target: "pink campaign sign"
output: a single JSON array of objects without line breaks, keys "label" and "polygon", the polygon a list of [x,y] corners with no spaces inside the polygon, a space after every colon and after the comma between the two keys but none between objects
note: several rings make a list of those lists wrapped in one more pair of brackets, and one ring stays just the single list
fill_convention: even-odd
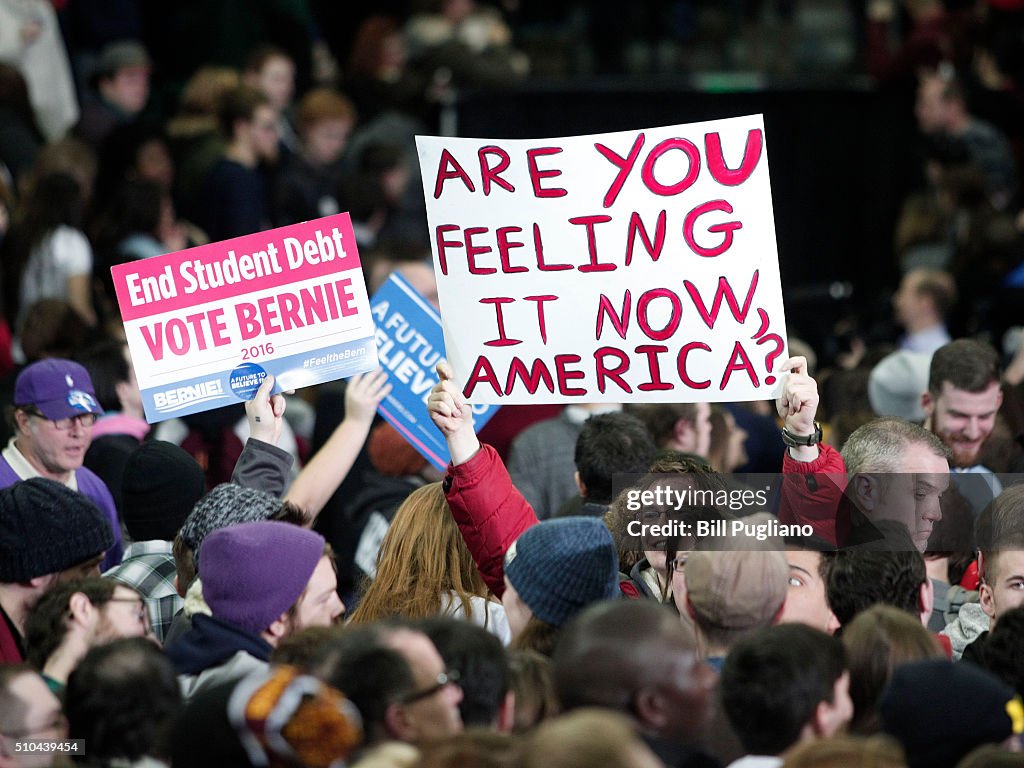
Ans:
[{"label": "pink campaign sign", "polygon": [[377,364],[373,323],[349,215],[337,215],[117,266],[111,272],[148,420],[152,422],[248,400],[267,374],[276,376],[275,390],[296,389],[373,369]]},{"label": "pink campaign sign", "polygon": [[319,277],[360,266],[348,214],[334,216],[197,247],[160,257],[114,266],[111,271],[123,320],[127,321],[194,306],[200,297],[203,301],[225,300],[263,289]]}]

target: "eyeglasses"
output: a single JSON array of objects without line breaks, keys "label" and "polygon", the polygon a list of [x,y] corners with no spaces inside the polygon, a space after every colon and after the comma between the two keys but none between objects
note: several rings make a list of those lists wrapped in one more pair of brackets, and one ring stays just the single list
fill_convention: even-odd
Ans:
[{"label": "eyeglasses", "polygon": [[673,571],[679,573],[683,573],[688,559],[688,553],[680,553],[675,556],[670,563],[670,566]]},{"label": "eyeglasses", "polygon": [[112,597],[106,602],[114,602],[133,603],[138,605],[137,614],[138,621],[148,625],[149,617],[148,611],[144,599],[140,597]]},{"label": "eyeglasses", "polygon": [[93,413],[85,413],[56,420],[48,419],[40,410],[33,408],[24,408],[23,411],[29,415],[45,420],[50,421],[58,431],[66,431],[70,430],[73,422],[80,426],[91,426],[95,424],[98,418],[97,414]]},{"label": "eyeglasses", "polygon": [[407,695],[401,699],[401,704],[411,704],[434,695],[449,685],[458,683],[461,674],[456,670],[447,670],[437,675],[436,684],[424,690]]}]

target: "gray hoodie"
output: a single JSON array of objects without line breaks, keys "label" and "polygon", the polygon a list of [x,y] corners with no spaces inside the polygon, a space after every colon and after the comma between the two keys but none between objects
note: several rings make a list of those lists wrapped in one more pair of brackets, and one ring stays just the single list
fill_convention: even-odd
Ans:
[{"label": "gray hoodie", "polygon": [[990,619],[979,603],[966,603],[960,607],[956,618],[939,633],[950,638],[954,660],[959,661],[966,647],[976,640],[982,633],[989,630]]}]

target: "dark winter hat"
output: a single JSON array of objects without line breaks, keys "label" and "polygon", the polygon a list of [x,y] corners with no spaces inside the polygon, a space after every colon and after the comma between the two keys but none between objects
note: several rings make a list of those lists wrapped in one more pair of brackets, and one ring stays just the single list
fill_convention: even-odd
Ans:
[{"label": "dark winter hat", "polygon": [[1000,743],[1012,735],[1024,732],[1024,707],[1013,689],[986,671],[966,662],[954,663],[944,659],[931,659],[902,665],[896,668],[879,704],[883,730],[900,741],[906,753],[909,768],[952,768],[973,749],[986,743]]},{"label": "dark winter hat", "polygon": [[563,626],[588,604],[601,600],[614,598],[619,595],[618,556],[611,534],[601,520],[587,517],[566,517],[540,523],[524,531],[505,554],[505,574],[521,599],[536,617],[556,627]]},{"label": "dark winter hat", "polygon": [[133,67],[150,67],[152,63],[148,53],[141,43],[131,40],[123,40],[107,44],[101,51],[92,74],[92,81],[94,86],[99,80],[113,76],[122,69]]},{"label": "dark winter hat", "polygon": [[90,499],[58,482],[42,478],[33,478],[0,490],[0,583],[24,583],[36,577],[60,572],[103,553],[114,545],[113,533],[106,517]]},{"label": "dark winter hat", "polygon": [[234,524],[269,520],[281,510],[282,501],[271,494],[261,491],[243,487],[233,483],[224,483],[217,486],[198,502],[181,527],[180,534],[184,544],[191,548],[194,553],[198,553],[205,537],[214,531]]},{"label": "dark winter hat", "polygon": [[206,490],[204,473],[194,458],[177,445],[165,441],[153,440],[142,444],[130,454],[124,468],[122,482],[122,517],[131,537],[138,541],[159,540],[172,541]]},{"label": "dark winter hat", "polygon": [[206,539],[199,553],[199,571],[202,581],[204,598],[214,616],[255,634],[266,629],[295,603],[304,591],[324,551],[325,539],[316,533],[292,524],[275,521],[264,521],[234,525],[212,532]]},{"label": "dark winter hat", "polygon": [[104,414],[96,399],[93,384],[85,368],[76,362],[57,358],[50,358],[31,364],[21,371],[15,382],[14,403],[18,406],[35,406],[47,419],[56,420],[80,415],[85,413]]}]

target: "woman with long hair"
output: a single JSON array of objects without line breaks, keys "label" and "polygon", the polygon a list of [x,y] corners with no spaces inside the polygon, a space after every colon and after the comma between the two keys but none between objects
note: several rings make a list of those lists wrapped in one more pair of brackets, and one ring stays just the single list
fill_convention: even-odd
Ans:
[{"label": "woman with long hair", "polygon": [[445,438],[451,457],[445,492],[453,516],[487,586],[502,599],[513,637],[511,649],[531,649],[550,656],[562,628],[591,603],[620,597],[619,560],[612,534],[602,521],[591,517],[565,517],[541,522],[514,485],[498,453],[475,436],[469,403],[452,380],[454,374],[447,362],[436,366],[440,379],[428,398],[428,413]]},{"label": "woman with long hair", "polygon": [[392,617],[415,619],[446,615],[463,618],[492,632],[507,645],[510,639],[510,630],[502,605],[493,599],[481,576],[450,512],[440,483],[431,483],[413,491],[398,509],[378,552],[376,576],[366,585],[358,607],[351,617],[351,623],[369,623]]},{"label": "woman with long hair", "polygon": [[881,728],[878,706],[883,691],[890,680],[893,670],[900,664],[942,656],[942,651],[934,636],[925,629],[917,618],[895,607],[878,604],[858,614],[842,631],[842,641],[845,648],[848,668],[850,673],[850,694],[854,707],[854,713],[848,729],[851,734],[867,736],[880,732]]},{"label": "woman with long hair", "polygon": [[16,314],[18,331],[29,307],[41,299],[60,299],[68,302],[88,326],[95,325],[96,319],[91,292],[93,253],[89,242],[80,229],[85,203],[84,196],[78,182],[68,174],[57,172],[43,177],[34,184],[17,211],[4,246],[5,287],[8,292],[8,311]]}]

